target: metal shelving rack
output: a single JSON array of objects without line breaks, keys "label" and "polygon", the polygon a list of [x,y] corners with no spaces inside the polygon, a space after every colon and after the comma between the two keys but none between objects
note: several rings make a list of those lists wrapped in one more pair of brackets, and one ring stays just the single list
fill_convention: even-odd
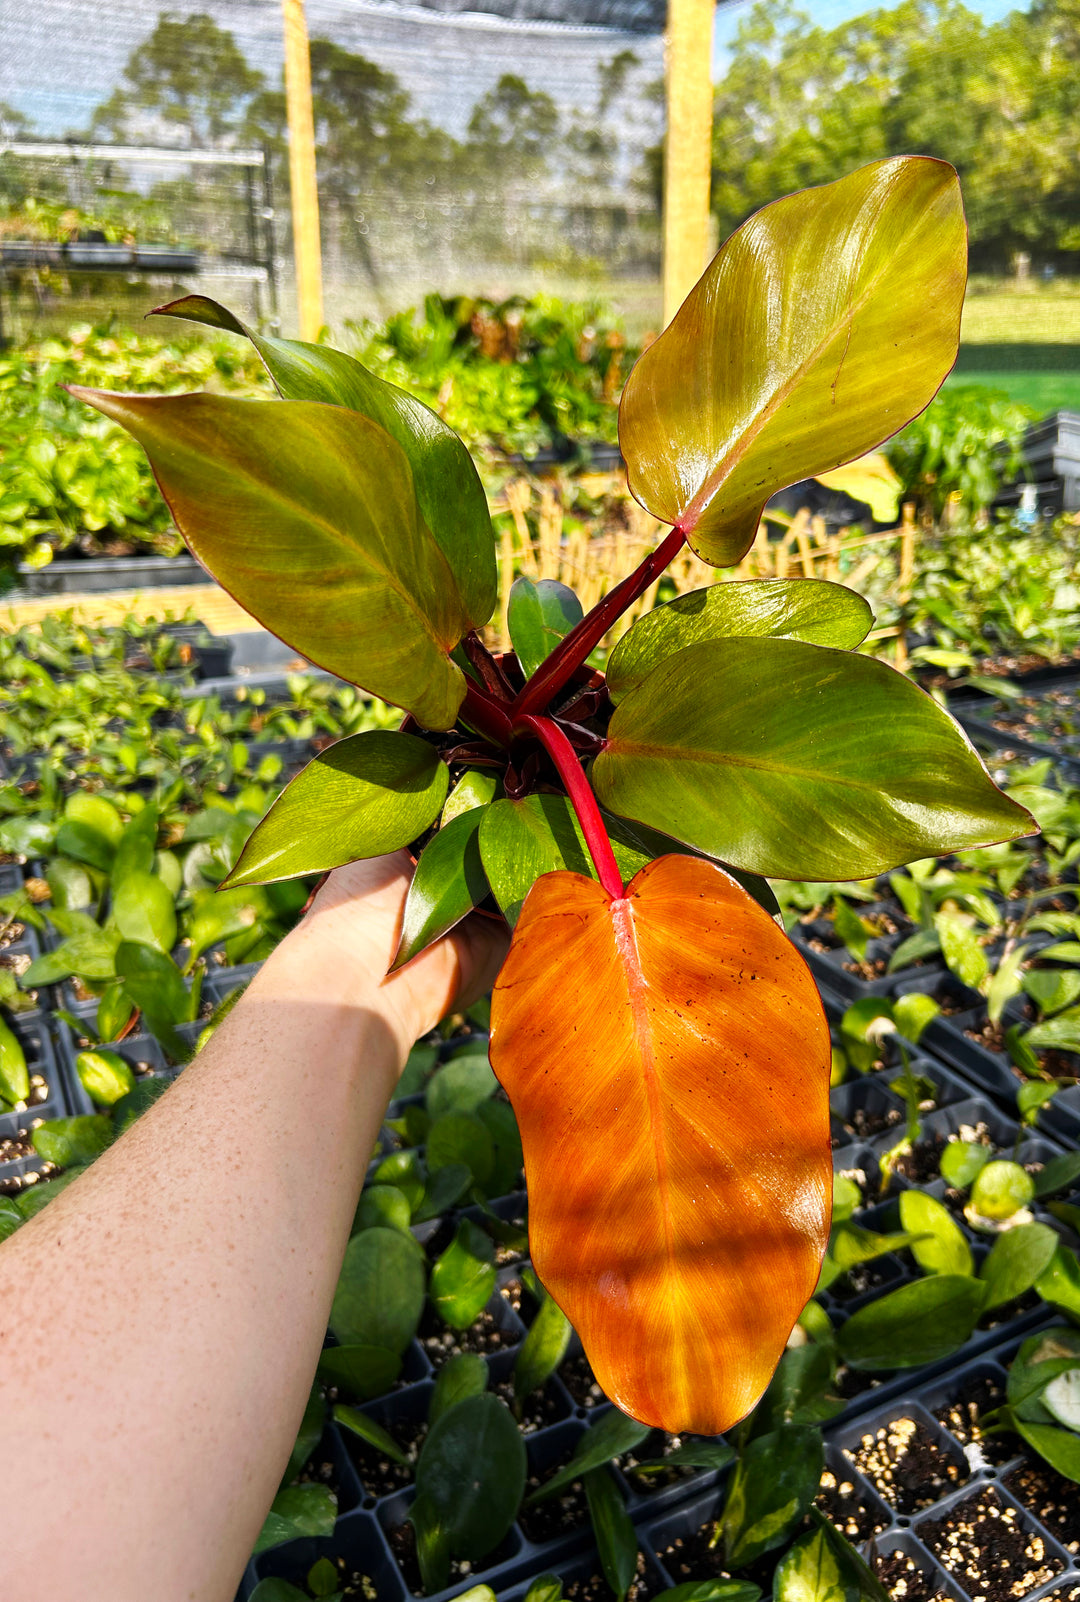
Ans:
[{"label": "metal shelving rack", "polygon": [[267,151],[261,149],[213,150],[54,141],[0,140],[0,155],[80,162],[107,160],[162,165],[230,167],[243,169],[247,243],[246,253],[217,257],[172,246],[117,245],[94,241],[59,243],[32,241],[6,241],[0,244],[0,343],[3,339],[3,298],[18,273],[39,266],[69,272],[118,273],[180,277],[204,275],[246,281],[252,285],[257,321],[268,311],[271,325],[278,328],[277,257],[274,236],[274,209],[271,166]]}]

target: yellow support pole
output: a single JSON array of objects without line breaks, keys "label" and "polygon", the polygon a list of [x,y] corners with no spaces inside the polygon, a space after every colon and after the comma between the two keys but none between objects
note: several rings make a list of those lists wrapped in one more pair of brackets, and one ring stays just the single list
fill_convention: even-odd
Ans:
[{"label": "yellow support pole", "polygon": [[303,0],[283,0],[286,98],[289,144],[289,162],[294,251],[300,338],[315,341],[323,324],[322,270],[309,45]]},{"label": "yellow support pole", "polygon": [[667,124],[664,172],[663,247],[663,321],[667,325],[705,268],[709,242],[709,214],[713,104],[712,55],[715,0],[669,0],[666,47]]}]

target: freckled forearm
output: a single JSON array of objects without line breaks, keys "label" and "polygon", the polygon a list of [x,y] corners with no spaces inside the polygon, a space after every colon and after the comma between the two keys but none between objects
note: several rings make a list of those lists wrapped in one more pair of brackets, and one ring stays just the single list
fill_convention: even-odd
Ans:
[{"label": "freckled forearm", "polygon": [[264,967],[248,994],[167,1094],[91,1170],[0,1248],[6,1305],[0,1313],[0,1367],[7,1438],[22,1443],[0,1472],[0,1505],[19,1508],[21,1590],[29,1596],[47,1571],[53,1602],[228,1601],[286,1463],[310,1385],[363,1173],[407,1046],[406,1032],[374,980],[343,959],[331,919],[297,932]]}]

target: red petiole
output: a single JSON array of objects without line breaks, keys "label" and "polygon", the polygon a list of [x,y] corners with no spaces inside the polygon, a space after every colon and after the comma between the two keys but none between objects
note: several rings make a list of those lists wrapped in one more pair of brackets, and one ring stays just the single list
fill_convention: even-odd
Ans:
[{"label": "red petiole", "polygon": [[562,780],[579,821],[601,885],[615,899],[622,899],[625,893],[622,880],[595,796],[581,767],[577,754],[566,735],[552,719],[526,714],[515,721],[515,732],[532,735],[541,742],[551,758]]},{"label": "red petiole", "polygon": [[676,525],[656,549],[647,556],[637,569],[606,595],[561,642],[531,677],[517,697],[510,710],[515,721],[541,713],[582,664],[621,614],[634,602],[665,569],[681,548],[685,540],[684,530]]}]

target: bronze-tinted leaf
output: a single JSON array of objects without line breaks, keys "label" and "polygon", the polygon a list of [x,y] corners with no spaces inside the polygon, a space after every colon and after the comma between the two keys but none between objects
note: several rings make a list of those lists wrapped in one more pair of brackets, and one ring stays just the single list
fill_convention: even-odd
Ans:
[{"label": "bronze-tinted leaf", "polygon": [[480,478],[464,444],[433,410],[417,399],[370,372],[351,356],[328,346],[266,336],[245,326],[222,305],[204,296],[192,295],[159,308],[155,313],[207,324],[246,336],[258,351],[284,399],[324,402],[354,409],[378,424],[403,448],[410,462],[421,515],[450,565],[474,623],[488,620],[498,597],[494,538],[486,498]]},{"label": "bronze-tinted leaf", "polygon": [[713,565],[735,564],[752,544],[765,500],[785,485],[829,471],[873,449],[929,403],[955,360],[966,279],[966,232],[958,180],[952,166],[929,158],[903,156],[875,162],[834,183],[788,196],[757,212],[725,243],[664,334],[640,357],[625,387],[620,412],[620,438],[632,492],[654,516],[685,529],[693,549]]},{"label": "bronze-tinted leaf", "polygon": [[801,1309],[813,1291],[827,1239],[831,1190],[828,1106],[830,1043],[820,1000],[805,964],[769,916],[720,868],[695,858],[671,856],[646,865],[616,902],[594,880],[561,871],[544,876],[529,893],[492,1002],[492,1064],[514,1105],[522,1136],[530,1198],[530,1245],[537,1272],[579,1333],[602,1387],[625,1412],[671,1431],[721,1432],[747,1413],[763,1393]]},{"label": "bronze-tinted leaf", "polygon": [[228,591],[279,637],[330,671],[412,712],[422,726],[450,728],[465,691],[465,678],[447,654],[474,623],[449,564],[420,516],[412,474],[405,453],[386,431],[359,413],[323,403],[235,399],[204,394],[173,396],[118,395],[72,387],[72,393],[125,426],[144,448],[179,527],[193,552]]}]

